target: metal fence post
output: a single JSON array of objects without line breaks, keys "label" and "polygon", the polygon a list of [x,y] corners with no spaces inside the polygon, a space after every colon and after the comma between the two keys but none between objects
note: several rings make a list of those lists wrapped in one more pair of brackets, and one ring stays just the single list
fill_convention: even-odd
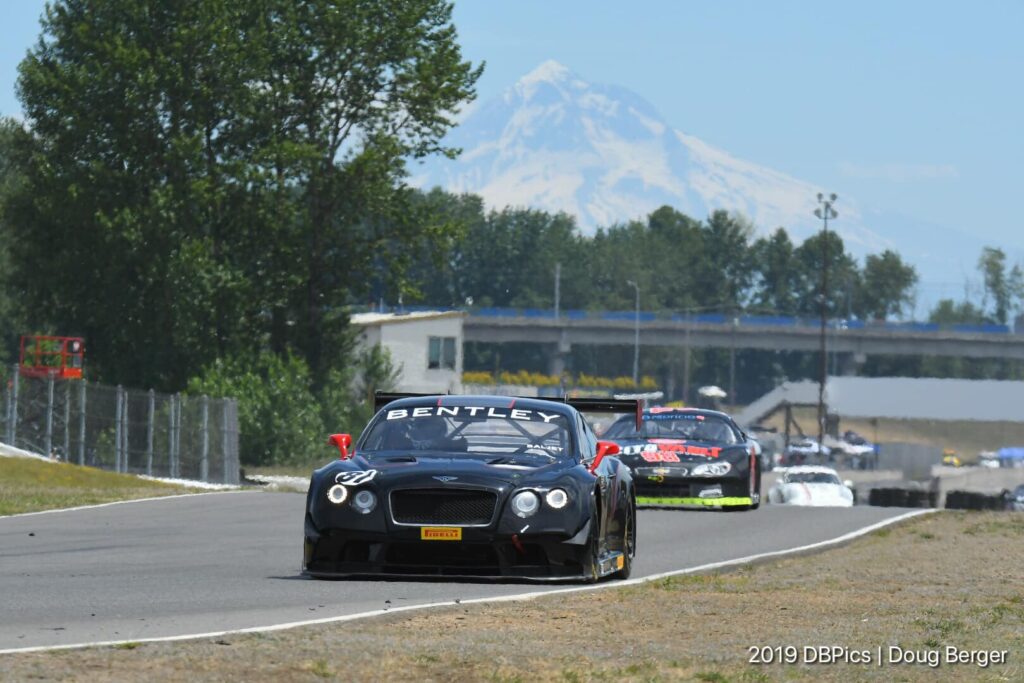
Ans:
[{"label": "metal fence post", "polygon": [[114,472],[120,472],[121,450],[121,445],[122,441],[121,434],[122,427],[121,422],[121,408],[123,399],[122,394],[122,385],[116,386],[115,413],[114,422],[115,430],[114,453],[115,457]]},{"label": "metal fence post", "polygon": [[47,376],[47,404],[45,424],[44,449],[44,454],[48,457],[52,457],[52,443],[54,399],[54,378],[52,374]]},{"label": "metal fence post", "polygon": [[155,391],[151,388],[148,393],[148,418],[147,422],[146,469],[147,476],[152,476],[154,438],[155,418]]},{"label": "metal fence post", "polygon": [[121,409],[121,415],[122,427],[121,431],[122,439],[122,472],[128,473],[129,449],[129,422],[128,417],[129,395],[129,391],[125,389]]},{"label": "metal fence post", "polygon": [[233,399],[224,399],[230,416],[229,423],[229,427],[226,432],[229,446],[228,448],[229,458],[228,456],[226,471],[230,473],[230,480],[226,483],[236,484],[240,483],[239,477],[240,473],[239,446],[238,405],[237,401]]},{"label": "metal fence post", "polygon": [[20,377],[20,372],[18,364],[13,364],[12,389],[12,407],[9,426],[10,442],[10,446],[17,446],[16,440],[17,436],[18,408]]},{"label": "metal fence post", "polygon": [[235,483],[229,480],[231,477],[229,463],[229,444],[228,427],[229,423],[228,408],[228,399],[220,399],[221,407],[221,456],[223,468],[223,483]]},{"label": "metal fence post", "polygon": [[11,417],[13,405],[13,379],[7,384],[5,393],[6,397],[5,414],[5,438],[6,442],[11,443]]},{"label": "metal fence post", "polygon": [[180,440],[181,418],[182,403],[180,394],[175,394],[173,398],[175,409],[172,429],[173,437],[173,457],[171,467],[171,478],[179,478],[180,474]]},{"label": "metal fence post", "polygon": [[65,382],[64,403],[64,421],[63,460],[70,461],[70,408],[71,386],[69,382]]},{"label": "metal fence post", "polygon": [[167,448],[168,476],[170,476],[173,469],[174,437],[174,414],[175,408],[174,395],[168,397],[168,427]]},{"label": "metal fence post", "polygon": [[83,379],[80,386],[79,407],[79,439],[80,437],[78,460],[80,465],[85,465],[86,417],[86,400],[87,396],[86,383]]},{"label": "metal fence post", "polygon": [[200,469],[200,480],[205,481],[209,481],[209,397],[203,394],[201,402],[202,418],[201,416],[202,428],[201,452]]}]

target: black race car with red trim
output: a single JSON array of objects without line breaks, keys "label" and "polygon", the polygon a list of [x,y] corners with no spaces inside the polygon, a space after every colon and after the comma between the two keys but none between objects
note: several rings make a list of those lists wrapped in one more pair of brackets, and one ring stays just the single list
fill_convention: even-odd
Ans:
[{"label": "black race car with red trim", "polygon": [[358,575],[524,578],[537,580],[572,579],[595,581],[605,576],[629,577],[636,549],[636,504],[632,473],[615,456],[619,446],[598,439],[580,412],[632,412],[638,424],[641,406],[635,401],[516,398],[494,396],[378,394],[377,411],[353,448],[349,434],[335,434],[328,440],[338,448],[340,458],[313,472],[306,503],[303,569],[309,577],[328,578]]},{"label": "black race car with red trim", "polygon": [[619,458],[632,469],[639,505],[747,510],[759,508],[761,493],[761,466],[758,446],[727,414],[712,410],[685,408],[654,407],[643,411],[639,425],[633,416],[625,416],[613,422],[601,437],[619,444],[621,450]]}]

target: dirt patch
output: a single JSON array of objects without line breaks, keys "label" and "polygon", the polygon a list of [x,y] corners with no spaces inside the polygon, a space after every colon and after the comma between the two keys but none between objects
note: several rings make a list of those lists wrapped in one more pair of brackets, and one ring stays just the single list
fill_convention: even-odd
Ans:
[{"label": "dirt patch", "polygon": [[[519,603],[463,606],[392,615],[357,622],[211,640],[137,645],[0,657],[0,679],[108,682],[131,680],[170,681],[221,680],[276,681],[557,681],[632,680],[763,681],[1024,680],[1024,569],[1019,556],[1024,543],[1024,513],[962,513],[944,512],[878,531],[849,545],[813,556],[787,559],[727,573],[677,577],[617,589],[555,596]],[[935,651],[944,659],[947,645],[963,651],[1005,651],[1005,663],[890,664],[890,645],[926,658]],[[837,646],[842,653],[867,652],[871,663],[808,664],[809,648]],[[751,647],[762,647],[785,656],[787,645],[797,650],[798,664],[750,664]]]}]

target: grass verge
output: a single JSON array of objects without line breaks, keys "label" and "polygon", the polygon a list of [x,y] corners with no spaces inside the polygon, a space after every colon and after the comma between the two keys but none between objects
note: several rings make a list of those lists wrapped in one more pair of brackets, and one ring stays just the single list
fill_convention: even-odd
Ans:
[{"label": "grass verge", "polygon": [[0,516],[110,502],[193,492],[199,490],[177,485],[140,479],[131,475],[109,472],[89,467],[17,457],[0,457]]},{"label": "grass verge", "polygon": [[[731,573],[681,576],[617,589],[555,596],[518,603],[462,606],[388,616],[357,622],[196,641],[6,656],[0,659],[0,670],[13,680],[108,681],[132,680],[363,681],[714,681],[902,681],[1024,680],[1024,572],[1017,552],[1024,544],[1024,513],[944,513],[926,516],[826,552],[747,567]],[[866,650],[873,660],[867,664],[750,664],[751,647],[795,647],[804,659],[804,647],[837,646],[848,652]],[[1007,651],[1005,664],[899,664],[887,662],[890,646],[924,654],[953,646],[962,650]],[[874,658],[881,647],[882,664]]]}]

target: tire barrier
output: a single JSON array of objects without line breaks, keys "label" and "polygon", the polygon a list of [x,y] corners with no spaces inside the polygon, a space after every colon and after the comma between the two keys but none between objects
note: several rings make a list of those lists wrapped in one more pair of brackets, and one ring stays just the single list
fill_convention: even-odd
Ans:
[{"label": "tire barrier", "polygon": [[929,508],[937,507],[937,492],[923,489],[889,488],[874,488],[869,491],[868,504],[872,506],[893,507]]},{"label": "tire barrier", "polygon": [[997,494],[986,494],[970,491],[954,490],[946,493],[945,509],[972,510],[990,510],[999,511],[1009,509],[1010,492],[1006,490]]}]

